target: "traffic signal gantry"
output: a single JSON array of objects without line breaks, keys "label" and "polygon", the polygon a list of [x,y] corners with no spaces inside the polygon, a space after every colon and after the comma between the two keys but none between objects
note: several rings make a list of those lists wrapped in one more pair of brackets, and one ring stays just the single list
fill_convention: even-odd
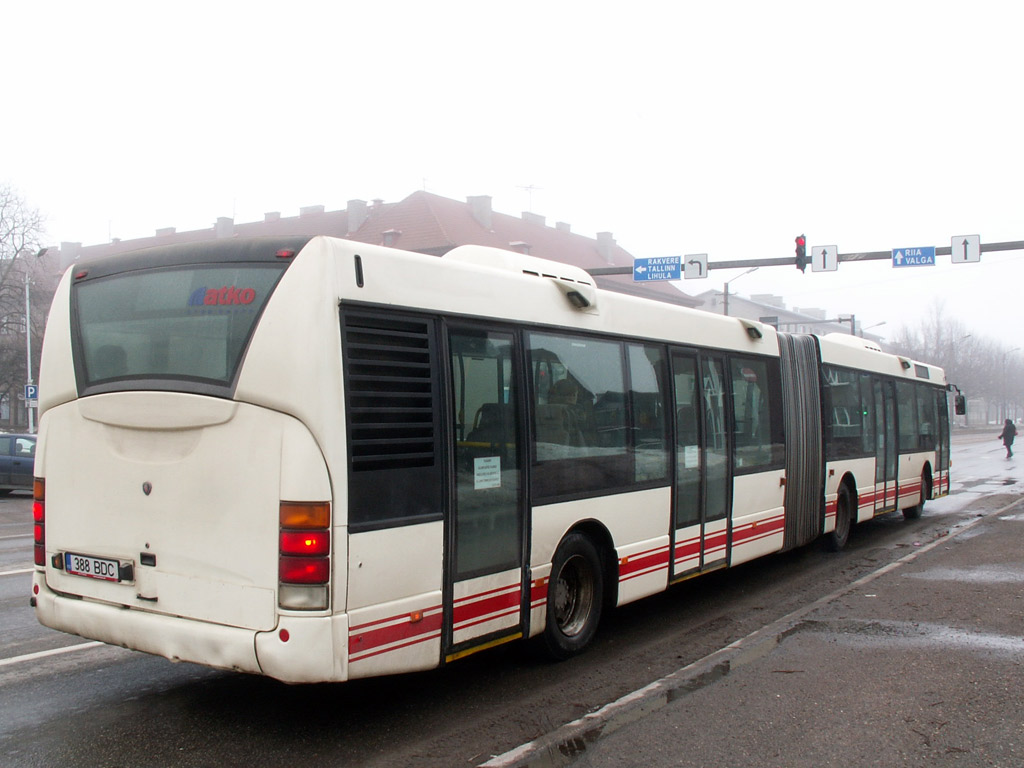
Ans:
[{"label": "traffic signal gantry", "polygon": [[731,269],[794,265],[803,273],[809,263],[813,272],[837,270],[840,262],[889,260],[894,267],[935,266],[937,256],[949,255],[953,264],[979,262],[982,252],[1024,250],[1024,240],[982,244],[979,235],[953,236],[950,246],[927,246],[891,249],[882,251],[839,253],[836,245],[808,247],[806,236],[802,234],[795,238],[795,256],[786,258],[761,258],[714,262],[709,262],[707,254],[697,254],[634,259],[634,267],[604,267],[587,270],[593,276],[633,274],[634,281],[669,280],[707,278],[711,269]]}]

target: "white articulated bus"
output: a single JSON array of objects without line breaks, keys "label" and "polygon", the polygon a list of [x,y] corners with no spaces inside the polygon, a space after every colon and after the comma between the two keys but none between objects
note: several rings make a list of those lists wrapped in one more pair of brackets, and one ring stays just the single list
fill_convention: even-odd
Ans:
[{"label": "white articulated bus", "polygon": [[494,249],[463,245],[440,258],[325,237],[198,243],[149,249],[73,267],[63,278],[51,308],[40,375],[40,441],[36,461],[34,606],[43,625],[166,658],[267,675],[289,682],[332,681],[426,669],[507,641],[538,635],[555,658],[569,657],[589,644],[603,610],[664,590],[674,582],[826,537],[834,548],[844,545],[852,523],[900,508],[915,516],[925,499],[949,492],[949,434],[943,371],[884,353],[857,340],[779,334],[768,326],[598,290],[579,268]]}]

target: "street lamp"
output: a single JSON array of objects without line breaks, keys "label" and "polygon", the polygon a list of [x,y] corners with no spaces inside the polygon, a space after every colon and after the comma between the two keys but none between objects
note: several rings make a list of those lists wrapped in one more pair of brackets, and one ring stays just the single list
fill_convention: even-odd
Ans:
[{"label": "street lamp", "polygon": [[[27,385],[33,384],[32,367],[31,340],[30,303],[30,280],[27,268],[24,273],[25,305],[26,339],[26,357]],[[27,398],[25,402],[28,420],[28,430],[29,434],[34,434],[34,414]]]},{"label": "street lamp", "polygon": [[[27,376],[26,385],[33,385],[31,334],[30,297],[30,289],[31,283],[29,265],[23,260],[24,271],[25,317],[26,349],[26,370]],[[35,434],[34,413],[26,396],[25,402],[28,424],[28,433]],[[38,250],[35,256],[40,259],[49,249],[44,247]]]},{"label": "street lamp", "polygon": [[860,330],[860,334],[863,338],[864,331],[881,326],[887,324],[887,321],[882,321],[866,327],[862,327]]},{"label": "street lamp", "polygon": [[1013,353],[1021,350],[1021,347],[1015,347],[1004,353],[1002,360],[1002,366],[1001,385],[1003,398],[1002,407],[1002,418],[1004,419],[1009,418],[1008,413],[1007,391],[1006,380],[1006,362],[1008,357]]},{"label": "street lamp", "polygon": [[728,306],[729,302],[729,287],[730,283],[750,273],[757,271],[760,267],[754,267],[725,282],[724,283],[723,315],[729,316],[729,310]]}]

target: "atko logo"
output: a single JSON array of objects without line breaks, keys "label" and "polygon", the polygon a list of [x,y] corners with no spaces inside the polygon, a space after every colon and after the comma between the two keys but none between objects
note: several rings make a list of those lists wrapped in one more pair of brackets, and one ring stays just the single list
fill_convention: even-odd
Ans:
[{"label": "atko logo", "polygon": [[255,299],[256,294],[253,288],[244,288],[240,289],[235,286],[225,286],[218,289],[211,289],[203,287],[197,289],[189,296],[188,306],[211,306],[244,305],[251,304]]}]

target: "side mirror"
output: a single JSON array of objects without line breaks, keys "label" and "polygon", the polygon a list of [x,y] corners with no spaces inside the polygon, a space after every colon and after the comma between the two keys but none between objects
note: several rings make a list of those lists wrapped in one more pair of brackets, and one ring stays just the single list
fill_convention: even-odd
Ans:
[{"label": "side mirror", "polygon": [[955,415],[966,415],[967,411],[966,404],[966,397],[961,394],[955,395],[954,404]]}]

